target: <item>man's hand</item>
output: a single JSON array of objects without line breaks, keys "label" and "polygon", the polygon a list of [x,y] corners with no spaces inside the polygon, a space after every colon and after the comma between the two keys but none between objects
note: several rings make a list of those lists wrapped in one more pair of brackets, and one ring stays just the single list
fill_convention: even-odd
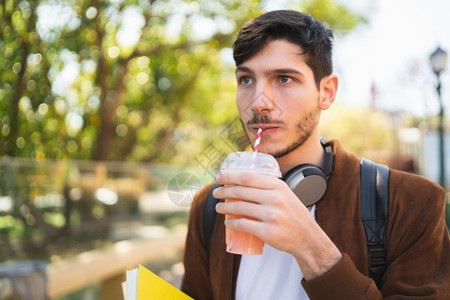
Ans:
[{"label": "man's hand", "polygon": [[271,176],[235,171],[223,171],[216,178],[216,182],[225,186],[214,190],[214,197],[221,199],[235,199],[244,201],[218,203],[216,209],[218,213],[244,216],[256,219],[252,220],[243,218],[235,219],[226,219],[225,225],[232,229],[250,233],[258,237],[275,248],[292,254],[296,259],[306,280],[310,280],[326,272],[338,262],[343,256],[334,244],[313,219],[309,211],[283,181]]}]

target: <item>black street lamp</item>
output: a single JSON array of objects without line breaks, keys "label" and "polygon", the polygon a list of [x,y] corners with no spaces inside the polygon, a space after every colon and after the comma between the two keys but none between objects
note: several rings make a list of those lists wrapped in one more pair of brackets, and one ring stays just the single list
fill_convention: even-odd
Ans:
[{"label": "black street lamp", "polygon": [[445,173],[445,163],[444,140],[444,128],[443,124],[444,118],[444,110],[443,103],[441,95],[441,80],[440,76],[441,72],[445,71],[447,58],[447,52],[438,47],[430,56],[430,61],[433,71],[437,77],[437,83],[436,88],[440,107],[439,116],[438,135],[439,133],[439,146],[440,168],[440,178],[439,182],[444,189],[446,188]]}]

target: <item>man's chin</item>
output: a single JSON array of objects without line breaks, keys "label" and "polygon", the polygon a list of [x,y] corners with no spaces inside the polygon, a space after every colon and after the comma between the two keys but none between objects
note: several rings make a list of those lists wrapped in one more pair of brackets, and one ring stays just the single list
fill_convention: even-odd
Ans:
[{"label": "man's chin", "polygon": [[277,149],[273,147],[262,147],[262,145],[260,145],[259,150],[260,154],[261,153],[269,154],[275,157],[277,157],[277,154],[278,156],[281,149]]},{"label": "man's chin", "polygon": [[278,159],[283,157],[289,154],[295,150],[300,146],[303,144],[303,140],[301,141],[295,142],[290,145],[289,145],[282,147],[266,147],[261,147],[260,145],[260,150],[261,152],[269,154]]}]

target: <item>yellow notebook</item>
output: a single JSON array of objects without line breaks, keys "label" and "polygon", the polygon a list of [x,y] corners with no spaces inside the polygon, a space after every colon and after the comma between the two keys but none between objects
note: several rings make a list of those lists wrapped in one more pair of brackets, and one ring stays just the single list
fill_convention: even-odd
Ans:
[{"label": "yellow notebook", "polygon": [[122,288],[124,300],[147,300],[151,299],[166,300],[182,300],[193,299],[153,273],[143,266],[139,264],[139,268],[127,271],[126,276],[126,281],[122,283]]}]

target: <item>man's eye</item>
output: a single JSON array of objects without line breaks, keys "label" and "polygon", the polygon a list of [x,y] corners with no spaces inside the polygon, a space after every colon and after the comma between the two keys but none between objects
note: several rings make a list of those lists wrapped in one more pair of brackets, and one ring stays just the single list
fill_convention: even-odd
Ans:
[{"label": "man's eye", "polygon": [[251,84],[252,82],[252,81],[249,77],[243,76],[245,77],[241,77],[240,80],[241,83],[247,85],[247,84]]},{"label": "man's eye", "polygon": [[288,76],[280,76],[279,79],[280,82],[283,83],[288,83],[293,80],[292,79],[292,78]]}]

